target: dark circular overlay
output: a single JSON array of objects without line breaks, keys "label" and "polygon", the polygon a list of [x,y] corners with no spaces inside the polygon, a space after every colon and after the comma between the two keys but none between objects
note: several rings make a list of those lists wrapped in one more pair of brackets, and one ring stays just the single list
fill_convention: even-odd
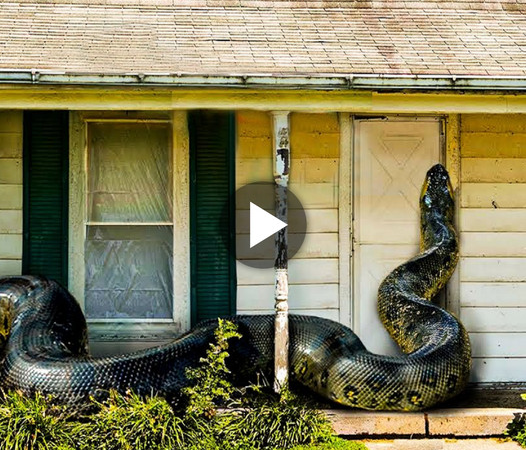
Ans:
[{"label": "dark circular overlay", "polygon": [[[248,184],[238,189],[235,194],[236,214],[236,257],[238,261],[250,267],[266,269],[274,267],[275,255],[275,242],[276,234],[273,234],[250,249],[250,206],[251,202],[275,216],[275,205],[276,191],[274,183],[266,182]],[[288,213],[285,221],[288,225],[286,228],[288,236],[288,259],[293,258],[301,247],[304,241],[307,228],[307,223],[305,211],[301,203],[291,190],[287,188],[287,195]]]}]

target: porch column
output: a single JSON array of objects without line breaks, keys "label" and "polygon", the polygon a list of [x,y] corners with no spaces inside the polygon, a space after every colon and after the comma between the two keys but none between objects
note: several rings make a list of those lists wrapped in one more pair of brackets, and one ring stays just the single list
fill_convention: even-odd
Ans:
[{"label": "porch column", "polygon": [[[288,359],[289,340],[288,325],[288,285],[287,226],[277,233],[275,243],[275,309],[276,313],[275,320],[275,347],[274,390],[278,393],[287,385],[289,368]],[[274,175],[275,185],[275,209],[276,217],[286,223],[287,219],[287,191],[290,163],[289,112],[272,112],[273,122]]]}]

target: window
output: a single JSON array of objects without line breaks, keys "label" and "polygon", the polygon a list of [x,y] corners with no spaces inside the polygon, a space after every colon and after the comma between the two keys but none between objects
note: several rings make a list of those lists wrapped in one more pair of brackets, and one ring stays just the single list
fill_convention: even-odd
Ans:
[{"label": "window", "polygon": [[173,320],[173,176],[171,123],[158,121],[127,122],[105,121],[91,121],[87,123],[86,210],[84,255],[85,271],[84,298],[85,314],[89,320],[146,320]]}]

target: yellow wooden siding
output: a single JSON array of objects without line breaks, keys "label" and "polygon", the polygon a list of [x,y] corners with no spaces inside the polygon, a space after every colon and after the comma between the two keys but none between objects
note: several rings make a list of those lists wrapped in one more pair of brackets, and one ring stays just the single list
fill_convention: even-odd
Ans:
[{"label": "yellow wooden siding", "polygon": [[21,273],[22,249],[22,199],[23,195],[22,176],[22,148],[23,126],[23,116],[21,111],[2,110],[0,114],[0,276],[7,275],[16,275]]},{"label": "yellow wooden siding", "polygon": [[523,381],[526,364],[525,342],[526,338],[526,115],[516,114],[504,115],[475,114],[461,116],[460,138],[461,162],[461,204],[459,222],[461,237],[460,288],[460,315],[471,336],[474,360],[472,380],[479,382],[504,381]]},{"label": "yellow wooden siding", "polygon": [[[292,312],[322,316],[339,320],[338,230],[338,192],[340,129],[337,114],[315,114],[291,113],[290,118],[291,138],[291,156],[290,187],[306,209],[308,229],[303,245],[289,265],[290,307]],[[273,180],[271,120],[270,114],[256,111],[239,111],[237,115],[236,186],[240,187],[252,182]],[[238,313],[271,313],[274,306],[274,271],[251,268],[237,261],[238,293]],[[249,219],[249,210],[237,210],[241,220],[238,226],[238,242],[248,241]],[[274,206],[271,199],[268,203],[258,202],[259,206],[272,210]],[[238,245],[238,260],[248,256],[242,254]],[[297,236],[290,234],[289,241],[293,241]],[[272,242],[265,253],[271,253]]]}]

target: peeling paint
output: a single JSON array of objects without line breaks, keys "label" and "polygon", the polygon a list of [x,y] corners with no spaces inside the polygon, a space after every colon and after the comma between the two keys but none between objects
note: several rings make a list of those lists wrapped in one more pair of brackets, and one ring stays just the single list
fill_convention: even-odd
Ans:
[{"label": "peeling paint", "polygon": [[[289,368],[288,355],[289,342],[288,327],[288,238],[287,227],[277,232],[275,243],[275,309],[276,313],[275,324],[275,365],[274,390],[279,393],[283,387],[287,385]],[[287,223],[287,189],[289,177],[290,159],[289,116],[288,112],[274,112],[273,117],[273,126],[275,198],[275,207],[276,217]]]},{"label": "peeling paint", "polygon": [[[276,310],[278,307],[278,303],[282,303],[283,300],[287,302],[288,296],[288,269],[276,269],[275,299],[277,300],[276,306]],[[283,308],[280,310],[284,310]]]}]

